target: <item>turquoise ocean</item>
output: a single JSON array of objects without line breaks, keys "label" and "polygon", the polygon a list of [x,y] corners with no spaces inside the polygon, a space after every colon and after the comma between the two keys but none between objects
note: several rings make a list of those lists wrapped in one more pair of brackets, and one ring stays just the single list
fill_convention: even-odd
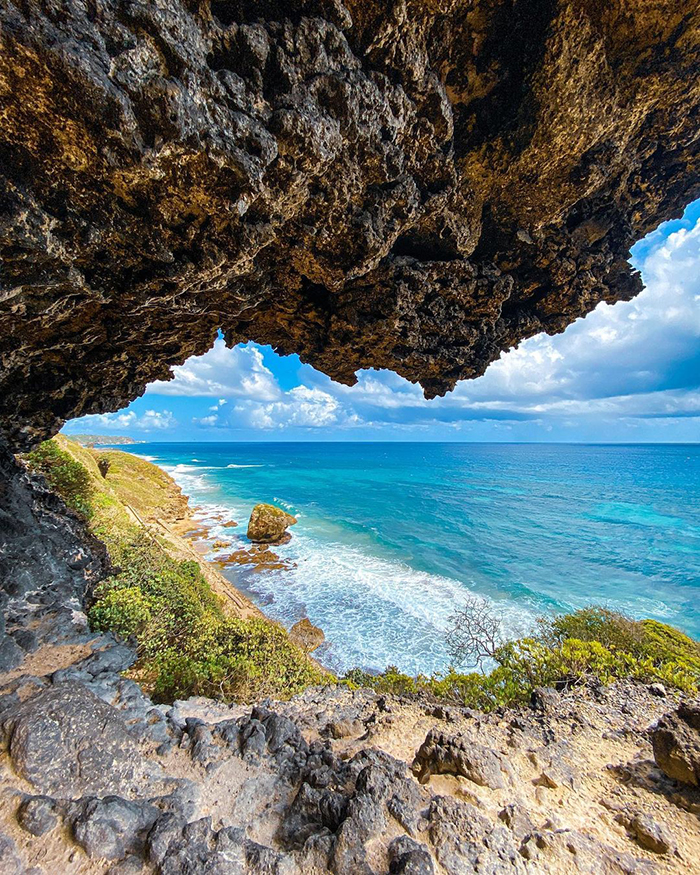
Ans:
[{"label": "turquoise ocean", "polygon": [[411,673],[445,670],[451,662],[443,639],[450,617],[468,592],[493,602],[507,636],[527,633],[538,616],[597,603],[620,609],[634,616],[660,618],[700,638],[700,445],[604,445],[405,443],[147,443],[125,448],[165,468],[200,509],[198,516],[213,523],[220,512],[240,522],[238,529],[212,529],[212,536],[235,537],[237,546],[247,546],[245,531],[250,510],[258,502],[273,502],[299,518],[289,543],[274,550],[295,566],[283,571],[226,570],[225,574],[269,615],[289,626],[305,615],[324,630],[327,641],[318,657],[336,671],[358,666],[375,671],[391,664]]}]

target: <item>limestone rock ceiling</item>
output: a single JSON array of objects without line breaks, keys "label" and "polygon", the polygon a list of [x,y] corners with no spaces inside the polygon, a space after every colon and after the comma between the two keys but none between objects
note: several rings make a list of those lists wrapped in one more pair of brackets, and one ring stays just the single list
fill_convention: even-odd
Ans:
[{"label": "limestone rock ceiling", "polygon": [[221,327],[229,344],[251,339],[293,353],[338,380],[351,384],[358,367],[385,367],[421,384],[429,397],[449,391],[458,379],[478,376],[502,351],[539,332],[557,333],[601,302],[630,299],[642,286],[627,262],[630,245],[700,194],[700,6],[691,0],[346,0],[86,0],[2,0],[0,7],[0,429],[16,449],[56,431],[67,417],[120,408],[188,356],[205,352]]}]

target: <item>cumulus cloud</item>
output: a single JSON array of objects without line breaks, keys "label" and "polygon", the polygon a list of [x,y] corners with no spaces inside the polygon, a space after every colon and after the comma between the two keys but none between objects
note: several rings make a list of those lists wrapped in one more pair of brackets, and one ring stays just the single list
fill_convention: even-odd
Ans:
[{"label": "cumulus cloud", "polygon": [[[523,343],[519,349],[507,353],[478,380],[457,386],[453,400],[469,403],[477,400],[510,401],[515,409],[554,410],[557,402],[640,397],[637,409],[650,402],[651,394],[698,387],[700,380],[700,219],[693,228],[678,230],[650,252],[642,266],[646,289],[634,300],[613,305],[601,304],[587,318],[580,320],[556,337],[539,336]],[[675,405],[685,396],[677,396],[668,404]],[[628,402],[621,402],[620,411],[629,406]],[[589,411],[600,410],[600,405],[592,405]]]},{"label": "cumulus cloud", "polygon": [[252,400],[236,405],[231,416],[240,424],[245,424],[252,428],[269,430],[278,428],[282,429],[294,426],[304,428],[319,428],[350,423],[354,417],[344,411],[340,401],[330,393],[317,388],[299,385],[286,392],[281,400],[266,404],[259,404]]},{"label": "cumulus cloud", "polygon": [[184,365],[172,367],[174,378],[170,381],[156,381],[148,386],[148,393],[175,396],[201,396],[218,398],[217,407],[224,406],[228,397],[248,397],[264,403],[280,399],[281,391],[271,371],[265,366],[260,349],[252,345],[240,346],[228,350],[222,337],[217,339],[212,348],[204,355],[190,358]]},{"label": "cumulus cloud", "polygon": [[355,387],[318,383],[356,413],[398,421],[396,414],[403,412],[405,421],[488,419],[555,417],[575,415],[643,417],[698,416],[698,389],[700,385],[700,220],[691,228],[677,231],[650,248],[642,266],[646,289],[631,302],[599,305],[596,310],[555,337],[538,335],[503,355],[479,380],[461,382],[447,397],[426,402],[419,388],[391,373],[362,372]]},{"label": "cumulus cloud", "polygon": [[107,429],[116,430],[122,430],[126,429],[143,431],[164,430],[173,428],[177,423],[172,412],[168,410],[159,411],[150,409],[139,415],[133,411],[88,415],[72,423],[72,427],[66,429],[74,432],[95,429],[98,433]]},{"label": "cumulus cloud", "polygon": [[212,414],[205,417],[197,418],[196,417],[192,420],[195,425],[198,425],[206,428],[211,427],[216,427],[219,423],[219,419],[217,415]]}]

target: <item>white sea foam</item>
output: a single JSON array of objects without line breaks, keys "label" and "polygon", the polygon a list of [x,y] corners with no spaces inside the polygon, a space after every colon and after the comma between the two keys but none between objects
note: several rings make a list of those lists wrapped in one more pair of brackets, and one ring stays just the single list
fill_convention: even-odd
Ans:
[{"label": "white sea foam", "polygon": [[[289,624],[304,615],[323,629],[330,646],[323,659],[339,672],[355,666],[380,670],[392,663],[408,673],[445,671],[451,662],[444,638],[451,616],[470,590],[461,581],[417,570],[400,561],[371,555],[361,549],[345,544],[328,544],[296,531],[291,542],[275,551],[296,562],[296,569],[251,576],[250,587],[267,602],[265,612]],[[511,603],[493,602],[493,609],[500,615],[504,633],[508,638],[522,635],[532,628],[535,614]]]},{"label": "white sea foam", "polygon": [[206,475],[202,473],[203,467],[184,464],[180,463],[175,465],[161,465],[162,469],[170,475],[181,488],[186,495],[199,502],[201,493],[209,493],[216,490],[216,485],[207,479]]},{"label": "white sea foam", "polygon": [[292,504],[282,499],[277,496],[273,496],[273,501],[280,506],[297,517],[301,517],[302,513]]},{"label": "white sea foam", "polygon": [[226,464],[226,468],[235,469],[253,468],[266,467],[261,464],[236,464],[232,463],[227,465]]},{"label": "white sea foam", "polygon": [[[279,555],[292,561],[297,566],[288,570],[250,573],[230,570],[234,583],[241,583],[241,574],[245,575],[245,585],[264,605],[265,613],[289,625],[304,615],[323,629],[328,643],[322,660],[339,672],[355,666],[381,670],[391,663],[409,673],[445,671],[451,663],[444,636],[452,615],[470,589],[459,580],[418,570],[394,558],[375,555],[353,544],[333,541],[297,525],[289,544],[274,548]],[[241,521],[250,513],[250,504],[227,497],[220,501],[213,494],[221,488],[206,472],[214,467],[181,463],[164,467],[199,508],[194,519],[210,528],[209,540],[225,539],[240,547],[246,544],[239,534],[223,526],[223,522],[232,518]],[[522,635],[531,629],[536,613],[512,602],[497,601],[493,606],[501,617],[504,633],[508,638]],[[273,501],[298,516],[300,512],[295,506],[274,495]]]}]

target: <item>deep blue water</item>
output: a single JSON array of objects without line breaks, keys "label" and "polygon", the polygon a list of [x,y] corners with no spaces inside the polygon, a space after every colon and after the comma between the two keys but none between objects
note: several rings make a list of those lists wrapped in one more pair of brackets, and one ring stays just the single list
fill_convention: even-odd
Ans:
[{"label": "deep blue water", "polygon": [[440,670],[450,664],[443,637],[450,616],[468,590],[493,601],[508,634],[526,633],[538,615],[599,603],[669,622],[700,638],[700,445],[558,445],[339,443],[152,443],[129,448],[167,468],[205,515],[222,507],[242,524],[232,532],[243,541],[248,514],[256,502],[274,502],[299,517],[290,543],[275,550],[296,563],[294,570],[279,572],[226,572],[270,615],[289,625],[304,615],[324,630],[329,643],[321,658],[337,670],[357,665],[378,669],[392,663],[409,672]]}]

